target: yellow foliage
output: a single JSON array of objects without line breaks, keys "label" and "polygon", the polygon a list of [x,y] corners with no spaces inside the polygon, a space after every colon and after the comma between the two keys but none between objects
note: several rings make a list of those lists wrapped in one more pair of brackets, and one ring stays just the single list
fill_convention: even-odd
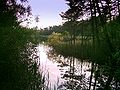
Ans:
[{"label": "yellow foliage", "polygon": [[48,41],[49,45],[56,45],[63,41],[63,37],[61,33],[57,33],[53,32],[52,34],[48,36]]}]

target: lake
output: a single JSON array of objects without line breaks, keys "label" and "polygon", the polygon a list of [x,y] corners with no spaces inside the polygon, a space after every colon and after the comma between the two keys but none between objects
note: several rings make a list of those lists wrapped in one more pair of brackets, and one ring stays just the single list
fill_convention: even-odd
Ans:
[{"label": "lake", "polygon": [[65,89],[70,90],[80,90],[81,87],[81,90],[86,89],[89,87],[89,78],[91,74],[90,70],[91,66],[91,63],[87,62],[82,62],[81,60],[71,57],[65,58],[61,55],[59,55],[54,52],[53,51],[52,47],[46,46],[48,45],[39,44],[37,47],[39,59],[40,66],[39,69],[45,77],[45,83],[49,88],[49,90],[67,90]]}]

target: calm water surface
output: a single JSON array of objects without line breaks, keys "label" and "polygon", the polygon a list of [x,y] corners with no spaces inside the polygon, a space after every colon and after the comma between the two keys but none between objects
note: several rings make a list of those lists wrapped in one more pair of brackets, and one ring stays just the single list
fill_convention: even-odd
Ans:
[{"label": "calm water surface", "polygon": [[[88,71],[90,71],[91,63],[86,62],[82,62],[79,60],[71,57],[67,58],[65,58],[62,56],[52,52],[52,48],[41,44],[39,45],[38,46],[38,53],[40,60],[40,71],[42,71],[46,78],[46,83],[49,84],[49,87],[53,87],[57,89],[58,90],[73,90],[70,88],[75,88],[73,89],[77,90],[78,87],[80,89],[82,87],[87,88],[88,86],[88,81],[90,76],[90,72]],[[52,88],[51,90],[53,90]]]}]

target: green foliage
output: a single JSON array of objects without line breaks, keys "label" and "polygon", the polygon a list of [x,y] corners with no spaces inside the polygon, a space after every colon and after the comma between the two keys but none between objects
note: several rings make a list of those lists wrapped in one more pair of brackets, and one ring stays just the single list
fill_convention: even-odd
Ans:
[{"label": "green foliage", "polygon": [[23,6],[23,3],[27,1],[28,0],[19,0],[22,1],[18,3],[16,0],[0,0],[0,51],[0,89],[3,90],[41,90],[43,87],[44,82],[41,80],[43,80],[42,76],[38,70],[39,64],[36,62],[40,59],[39,58],[37,55],[37,51],[35,47],[36,45],[34,44],[36,41],[33,36],[35,36],[35,32],[25,28],[20,27],[19,24],[23,21],[31,14],[30,11],[30,6]]},{"label": "green foliage", "polygon": [[[5,27],[7,28],[0,27],[1,34],[0,37],[0,51],[1,49],[0,56],[0,89],[3,90],[37,90],[42,88],[41,85],[41,76],[39,72],[38,71],[38,64],[34,61],[38,60],[37,55],[32,53],[36,53],[36,49],[35,49],[33,44],[31,43],[33,40],[31,36],[33,33],[33,31],[28,30],[24,28],[16,28],[18,29],[11,28]],[[32,58],[33,57],[35,58]]]},{"label": "green foliage", "polygon": [[[120,83],[118,77],[119,79],[119,74],[118,76],[119,71],[118,69],[120,65],[119,63],[118,65],[120,54],[119,56],[120,44],[120,39],[119,41],[120,35],[120,31],[119,27],[120,23],[119,24],[120,12],[120,1],[118,0],[114,1],[110,0],[100,0],[102,1],[96,0],[66,0],[69,7],[69,8],[66,12],[61,15],[64,20],[65,17],[65,19],[76,22],[78,19],[84,19],[85,15],[87,19],[91,18],[89,21],[91,25],[90,28],[87,27],[89,31],[91,32],[87,34],[92,37],[91,40],[91,50],[92,52],[90,56],[90,60],[94,63],[98,64],[99,69],[103,70],[102,76],[96,78],[100,78],[102,81],[103,82],[100,82],[101,87],[105,89],[103,90],[112,90],[113,86],[116,86],[115,89],[119,89],[117,84],[111,85],[112,82],[113,84],[113,79],[116,83]],[[85,35],[86,34],[82,33],[86,31],[83,31],[81,34],[82,37],[82,42],[86,42],[85,41],[83,38]],[[89,90],[91,90],[91,83],[92,79],[93,78],[91,78],[89,88]],[[75,35],[75,31],[71,33],[74,35]],[[91,71],[91,77],[92,77],[92,69]],[[75,45],[75,39],[73,44]],[[107,77],[107,79],[103,78],[106,77]],[[105,79],[106,81],[105,83],[104,81]],[[104,77],[102,77],[103,74]],[[86,25],[84,26],[86,27]],[[87,26],[89,26],[88,24]],[[82,44],[84,43],[80,43]],[[85,54],[87,54],[86,52]],[[93,89],[95,90],[95,88]]]},{"label": "green foliage", "polygon": [[60,24],[59,26],[55,26],[47,27],[43,29],[39,30],[39,33],[42,35],[47,35],[45,36],[50,35],[54,32],[60,33],[63,32],[62,26]]},{"label": "green foliage", "polygon": [[[120,83],[120,69],[119,71],[120,65],[120,32],[119,19],[117,19],[107,23],[103,26],[101,26],[99,19],[100,18],[96,18],[97,22],[98,21],[96,25],[97,25],[98,27],[94,28],[91,26],[92,22],[91,18],[89,21],[78,22],[78,24],[73,27],[75,28],[71,28],[71,23],[65,23],[63,27],[64,31],[63,33],[62,31],[62,36],[63,40],[58,44],[54,44],[57,42],[55,42],[50,45],[53,45],[55,50],[58,54],[61,54],[66,57],[74,57],[78,58],[82,60],[89,61],[95,63],[97,66],[97,70],[92,71],[95,73],[98,72],[96,77],[98,81],[101,86],[99,86],[106,89],[104,90],[110,89],[112,88],[111,83],[116,82]],[[73,37],[75,34],[75,39],[73,39]],[[95,29],[95,31],[92,30]],[[75,31],[72,30],[74,29]],[[52,43],[54,40],[53,38],[53,40]],[[78,32],[77,30],[78,28]],[[107,80],[106,78],[107,76]],[[115,83],[114,85],[116,85]]]},{"label": "green foliage", "polygon": [[53,32],[52,34],[48,36],[48,44],[51,45],[55,46],[56,45],[61,43],[62,40],[63,42],[63,38],[61,33],[57,33]]}]

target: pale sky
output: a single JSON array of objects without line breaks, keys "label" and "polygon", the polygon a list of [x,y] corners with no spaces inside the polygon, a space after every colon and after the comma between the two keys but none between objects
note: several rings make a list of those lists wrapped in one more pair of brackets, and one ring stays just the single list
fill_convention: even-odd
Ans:
[{"label": "pale sky", "polygon": [[34,17],[38,15],[39,15],[39,23],[35,23],[34,19],[30,22],[33,23],[29,26],[32,27],[38,26],[40,28],[44,28],[50,26],[62,24],[63,21],[59,14],[62,12],[65,12],[66,11],[68,7],[65,1],[66,0],[28,0],[30,5],[32,9],[33,18]]}]

